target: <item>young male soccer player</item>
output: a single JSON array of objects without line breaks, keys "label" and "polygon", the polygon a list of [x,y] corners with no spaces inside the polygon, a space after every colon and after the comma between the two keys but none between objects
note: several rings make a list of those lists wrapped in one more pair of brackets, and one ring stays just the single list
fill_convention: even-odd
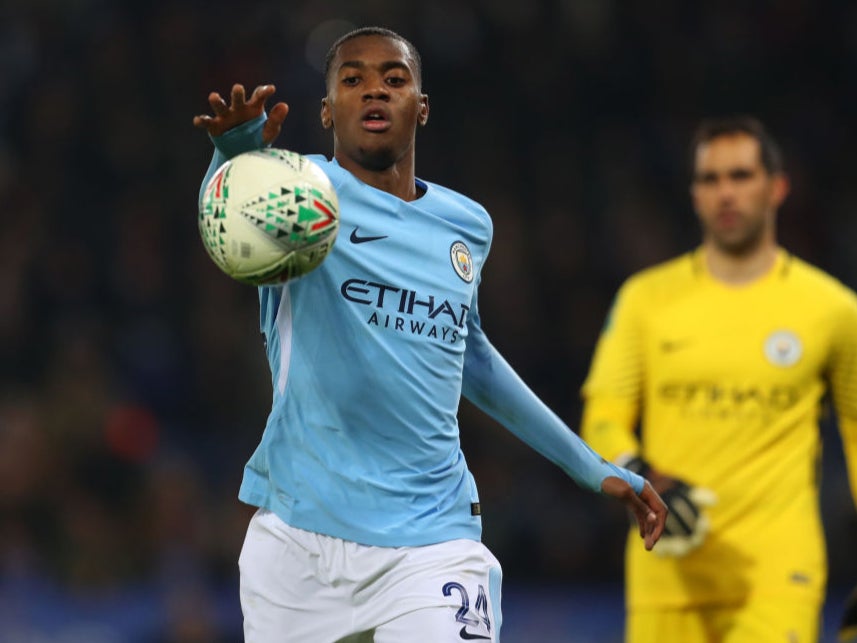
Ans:
[{"label": "young male soccer player", "polygon": [[736,117],[702,122],[693,141],[692,201],[703,230],[702,245],[696,250],[633,276],[621,287],[599,342],[583,392],[585,400],[582,435],[598,452],[647,476],[671,509],[664,536],[649,556],[629,541],[626,558],[627,642],[632,643],[678,642],[687,643],[810,643],[817,640],[826,580],[826,558],[818,503],[819,415],[823,396],[831,390],[848,461],[852,491],[857,501],[857,296],[835,279],[795,257],[778,245],[775,232],[776,214],[789,190],[778,146],[756,118]]},{"label": "young male soccer player", "polygon": [[[255,642],[361,641],[390,642],[497,641],[500,627],[500,564],[481,543],[480,505],[475,485],[461,452],[456,414],[462,394],[562,468],[583,487],[618,498],[634,512],[647,549],[653,547],[662,530],[667,509],[643,478],[602,460],[536,398],[487,340],[481,328],[476,293],[492,236],[491,220],[481,206],[456,192],[414,177],[415,131],[429,119],[428,97],[421,92],[420,58],[413,46],[395,32],[369,27],[346,35],[333,45],[328,56],[321,122],[334,136],[334,159],[314,156],[336,187],[341,211],[340,237],[330,255],[316,271],[282,286],[260,288],[261,321],[274,383],[273,405],[261,442],[246,466],[239,498],[260,508],[251,521],[239,562],[246,641]],[[208,97],[213,114],[193,119],[212,136],[216,149],[208,175],[232,155],[273,142],[289,108],[282,102],[263,112],[274,86],[259,86],[247,101],[243,87],[235,85],[229,105],[215,92]]]}]

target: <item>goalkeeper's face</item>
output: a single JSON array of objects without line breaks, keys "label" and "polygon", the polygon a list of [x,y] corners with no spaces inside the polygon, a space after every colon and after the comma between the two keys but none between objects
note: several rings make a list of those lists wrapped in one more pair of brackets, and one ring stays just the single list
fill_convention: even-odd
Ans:
[{"label": "goalkeeper's face", "polygon": [[746,255],[767,244],[775,244],[775,213],[787,195],[788,183],[784,175],[768,173],[762,162],[759,141],[744,132],[718,136],[700,145],[696,150],[694,173],[691,192],[694,207],[702,225],[705,241],[712,243],[727,254]]},{"label": "goalkeeper's face", "polygon": [[321,117],[323,125],[334,129],[334,155],[347,166],[354,164],[371,171],[384,171],[394,167],[402,160],[413,160],[416,127],[426,123],[428,116],[428,97],[421,92],[418,66],[405,44],[398,40],[380,35],[359,36],[342,44],[335,56],[327,81],[329,94],[322,101]]}]

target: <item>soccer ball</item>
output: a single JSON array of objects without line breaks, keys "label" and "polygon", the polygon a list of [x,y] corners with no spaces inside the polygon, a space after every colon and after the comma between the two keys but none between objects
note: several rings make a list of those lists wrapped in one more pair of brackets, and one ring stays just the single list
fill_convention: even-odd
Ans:
[{"label": "soccer ball", "polygon": [[206,184],[200,206],[198,224],[204,246],[212,260],[224,273],[241,282],[257,286],[277,284],[306,274],[319,266],[333,247],[339,228],[339,209],[337,195],[328,177],[319,166],[300,154],[283,149],[267,148],[241,154],[224,163]]}]

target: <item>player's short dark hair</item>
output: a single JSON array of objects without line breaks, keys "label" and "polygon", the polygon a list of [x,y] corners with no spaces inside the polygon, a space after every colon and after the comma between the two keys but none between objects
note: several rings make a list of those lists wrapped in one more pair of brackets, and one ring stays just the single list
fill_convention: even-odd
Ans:
[{"label": "player's short dark hair", "polygon": [[353,30],[340,37],[332,44],[325,57],[324,73],[325,81],[328,81],[334,59],[342,45],[358,37],[371,36],[380,36],[399,41],[405,45],[411,58],[415,66],[414,72],[416,78],[417,86],[421,88],[422,70],[422,64],[420,55],[415,46],[408,40],[396,32],[387,28],[376,26],[368,26]]},{"label": "player's short dark hair", "polygon": [[741,134],[745,134],[754,138],[759,142],[761,161],[769,175],[784,172],[783,157],[780,146],[765,126],[758,118],[747,115],[734,115],[730,116],[705,119],[698,126],[692,138],[690,149],[691,168],[695,168],[695,157],[698,146],[720,137]]}]

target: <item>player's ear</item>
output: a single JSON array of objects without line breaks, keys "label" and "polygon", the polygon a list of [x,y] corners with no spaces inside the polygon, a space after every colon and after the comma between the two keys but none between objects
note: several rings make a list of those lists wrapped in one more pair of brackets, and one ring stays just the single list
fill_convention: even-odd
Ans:
[{"label": "player's ear", "polygon": [[422,94],[420,98],[420,106],[418,114],[418,123],[421,125],[426,125],[429,115],[429,102],[427,94]]},{"label": "player's ear", "polygon": [[771,196],[773,207],[778,209],[790,193],[791,184],[787,176],[784,173],[780,172],[772,175]]},{"label": "player's ear", "polygon": [[331,111],[329,102],[327,96],[321,100],[321,107],[320,116],[322,125],[324,129],[328,129],[332,127],[333,123]]}]

